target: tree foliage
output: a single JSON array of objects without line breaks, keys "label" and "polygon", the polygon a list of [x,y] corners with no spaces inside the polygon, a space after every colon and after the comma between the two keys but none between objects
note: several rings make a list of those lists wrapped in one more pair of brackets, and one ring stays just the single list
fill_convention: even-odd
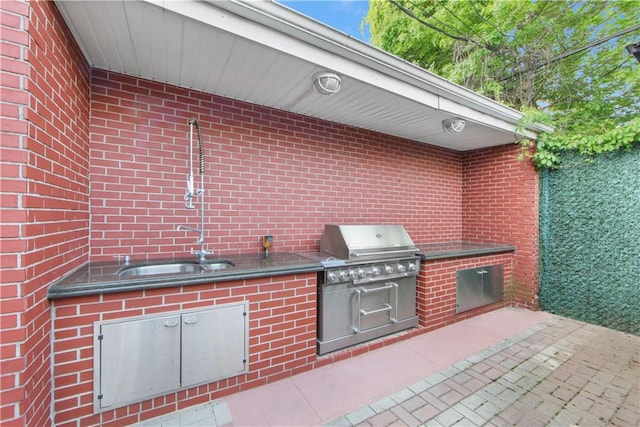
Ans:
[{"label": "tree foliage", "polygon": [[557,131],[539,136],[533,160],[539,167],[556,167],[560,161],[559,152],[564,149],[576,149],[583,153],[592,154],[628,147],[640,140],[640,63],[623,47],[640,40],[640,2],[619,0],[608,1],[440,0],[371,0],[365,21],[369,26],[373,44],[450,80],[524,112],[526,121],[541,121],[553,126]]}]

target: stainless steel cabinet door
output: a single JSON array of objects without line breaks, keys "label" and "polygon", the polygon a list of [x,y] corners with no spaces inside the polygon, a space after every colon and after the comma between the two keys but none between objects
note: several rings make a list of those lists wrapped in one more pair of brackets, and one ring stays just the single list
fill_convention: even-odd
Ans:
[{"label": "stainless steel cabinet door", "polygon": [[121,406],[125,403],[143,400],[143,398],[154,396],[179,388],[180,382],[180,314],[139,320],[125,321],[99,325],[96,338],[100,342],[93,348],[98,348],[100,353],[96,355],[99,366],[93,373],[100,377],[95,379],[99,387],[97,404],[101,410],[112,406]]},{"label": "stainless steel cabinet door", "polygon": [[503,299],[504,276],[502,264],[471,269],[459,270],[456,274],[456,313],[465,311],[494,302],[499,301]]},{"label": "stainless steel cabinet door", "polygon": [[183,313],[182,318],[182,384],[183,388],[245,373],[248,365],[247,357],[248,335],[248,318],[245,304],[237,304],[201,311]]}]

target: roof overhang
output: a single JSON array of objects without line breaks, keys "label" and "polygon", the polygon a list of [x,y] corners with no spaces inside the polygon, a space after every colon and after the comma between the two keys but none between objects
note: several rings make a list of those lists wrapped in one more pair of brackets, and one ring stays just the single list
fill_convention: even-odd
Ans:
[{"label": "roof overhang", "polygon": [[[309,116],[462,151],[512,143],[520,138],[535,138],[538,131],[552,131],[549,127],[539,126],[519,130],[521,113],[453,83],[281,5],[270,1],[55,1],[88,62],[91,66]],[[341,91],[330,96],[320,95],[312,89],[313,76],[325,71],[337,73],[342,79]],[[462,133],[446,133],[441,122],[454,117],[465,119],[467,125]]]}]

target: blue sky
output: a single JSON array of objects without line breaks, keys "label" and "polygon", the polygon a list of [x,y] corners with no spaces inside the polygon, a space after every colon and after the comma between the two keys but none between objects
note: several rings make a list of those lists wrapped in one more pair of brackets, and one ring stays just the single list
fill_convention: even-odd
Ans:
[{"label": "blue sky", "polygon": [[360,30],[361,23],[368,10],[369,4],[368,0],[275,0],[279,3],[304,14],[363,41],[368,42],[369,38],[368,34],[363,36]]}]

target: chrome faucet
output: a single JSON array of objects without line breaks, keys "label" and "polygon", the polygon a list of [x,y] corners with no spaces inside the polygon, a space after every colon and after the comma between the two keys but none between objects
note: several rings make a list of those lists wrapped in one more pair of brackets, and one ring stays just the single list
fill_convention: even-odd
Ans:
[{"label": "chrome faucet", "polygon": [[178,225],[176,229],[178,231],[185,230],[194,232],[199,234],[199,238],[197,239],[196,243],[201,244],[204,242],[204,234],[202,229],[197,229],[189,226],[183,225]]},{"label": "chrome faucet", "polygon": [[[205,250],[204,237],[204,213],[205,209],[204,194],[204,159],[202,138],[198,122],[193,118],[188,121],[190,127],[189,172],[187,180],[187,191],[184,197],[185,201],[185,207],[188,209],[194,209],[195,207],[192,200],[194,196],[199,196],[201,201],[200,212],[200,229],[184,225],[178,225],[176,231],[186,230],[200,234],[196,242],[201,245],[201,249],[197,251],[192,248],[190,254],[197,255],[200,262],[206,261],[206,256],[213,253]],[[200,188],[194,190],[193,169],[193,128],[196,127],[198,135],[199,151]]]},{"label": "chrome faucet", "polygon": [[201,250],[196,250],[193,248],[191,248],[190,254],[198,256],[198,261],[202,262],[206,261],[206,255],[209,255],[213,253],[212,251],[206,251],[204,244],[204,228],[198,229],[184,225],[177,225],[177,231],[186,230],[200,234],[196,242],[197,244],[201,244]]}]

